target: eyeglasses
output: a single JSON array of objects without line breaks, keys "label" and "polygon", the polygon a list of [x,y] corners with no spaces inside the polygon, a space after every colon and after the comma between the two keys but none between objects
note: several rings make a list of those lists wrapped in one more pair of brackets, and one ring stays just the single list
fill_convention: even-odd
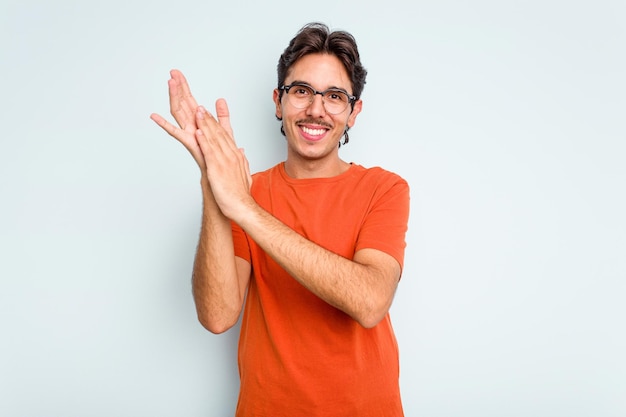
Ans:
[{"label": "eyeglasses", "polygon": [[301,82],[295,82],[289,85],[282,85],[279,89],[286,92],[290,103],[296,108],[303,109],[307,107],[313,102],[315,95],[321,95],[326,111],[331,114],[341,114],[348,106],[356,101],[356,97],[348,94],[345,90],[337,88],[330,88],[324,91],[318,91],[309,85]]}]

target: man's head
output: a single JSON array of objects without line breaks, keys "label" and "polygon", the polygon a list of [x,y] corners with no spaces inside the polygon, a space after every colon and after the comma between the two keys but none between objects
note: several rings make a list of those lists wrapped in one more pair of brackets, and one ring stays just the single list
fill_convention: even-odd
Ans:
[{"label": "man's head", "polygon": [[356,41],[350,33],[343,31],[330,31],[328,27],[321,23],[309,23],[302,28],[291,41],[279,59],[277,68],[278,78],[278,88],[282,87],[291,68],[297,60],[308,54],[328,54],[336,56],[342,63],[350,78],[352,86],[352,95],[359,99],[365,85],[367,72],[361,63]]},{"label": "man's head", "polygon": [[[309,114],[318,94],[323,97],[324,112],[315,117],[321,117],[320,121],[324,128],[332,125],[332,131],[341,128],[340,136],[344,136],[344,145],[349,141],[348,133],[361,109],[362,104],[360,99],[365,83],[367,72],[361,63],[356,41],[352,35],[344,31],[330,31],[328,27],[321,23],[309,23],[302,28],[291,41],[280,57],[277,68],[278,76],[278,86],[274,93],[274,100],[276,104],[276,117],[284,122],[281,126],[281,133],[286,136],[290,126],[285,124],[284,118],[283,98],[285,94],[292,98],[288,102],[291,108],[303,109]],[[311,65],[320,67],[304,80],[295,74],[301,72],[303,66],[311,69]],[[327,80],[317,80],[323,83],[316,86],[310,85],[311,79],[316,75],[328,75]],[[296,124],[302,126],[303,121],[309,121],[312,127],[314,123],[310,117],[300,117]],[[324,65],[328,63],[328,59],[337,63],[329,68]],[[328,71],[331,71],[338,76],[333,77]],[[326,86],[323,81],[329,81]],[[337,144],[341,146],[340,139]]]}]

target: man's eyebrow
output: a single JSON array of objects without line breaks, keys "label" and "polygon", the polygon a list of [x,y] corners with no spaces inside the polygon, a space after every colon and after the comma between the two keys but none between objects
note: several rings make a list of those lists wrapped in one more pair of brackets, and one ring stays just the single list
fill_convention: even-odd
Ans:
[{"label": "man's eyebrow", "polygon": [[[350,96],[350,94],[347,89],[339,86],[332,86],[320,91],[333,90],[339,90],[348,93]],[[311,87],[314,88],[310,83],[302,80],[293,80],[290,84],[290,85],[297,84],[303,84]]]},{"label": "man's eyebrow", "polygon": [[309,86],[313,87],[311,85],[311,84],[305,81],[301,80],[294,80],[287,84],[288,85],[301,84]]}]

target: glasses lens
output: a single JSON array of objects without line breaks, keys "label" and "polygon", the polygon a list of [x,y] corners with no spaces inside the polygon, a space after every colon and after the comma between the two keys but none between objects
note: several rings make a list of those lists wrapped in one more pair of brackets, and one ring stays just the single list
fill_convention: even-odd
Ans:
[{"label": "glasses lens", "polygon": [[344,92],[340,90],[327,90],[323,96],[325,107],[328,112],[332,114],[337,114],[343,112],[348,105],[349,101],[348,95]]},{"label": "glasses lens", "polygon": [[293,85],[288,92],[288,96],[293,106],[299,108],[307,108],[313,99],[314,95],[314,91],[310,88],[306,86],[302,85]]}]

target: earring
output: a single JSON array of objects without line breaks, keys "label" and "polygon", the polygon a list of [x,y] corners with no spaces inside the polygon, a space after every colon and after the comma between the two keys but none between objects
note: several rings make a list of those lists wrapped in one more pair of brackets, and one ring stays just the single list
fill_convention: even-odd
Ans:
[{"label": "earring", "polygon": [[349,138],[348,131],[349,128],[346,128],[344,134],[344,138],[343,145],[345,145],[349,142]]},{"label": "earring", "polygon": [[[286,136],[284,129],[284,125],[281,123],[280,131],[283,136]],[[277,115],[275,115],[275,116],[278,121],[282,121],[283,119]]]}]

